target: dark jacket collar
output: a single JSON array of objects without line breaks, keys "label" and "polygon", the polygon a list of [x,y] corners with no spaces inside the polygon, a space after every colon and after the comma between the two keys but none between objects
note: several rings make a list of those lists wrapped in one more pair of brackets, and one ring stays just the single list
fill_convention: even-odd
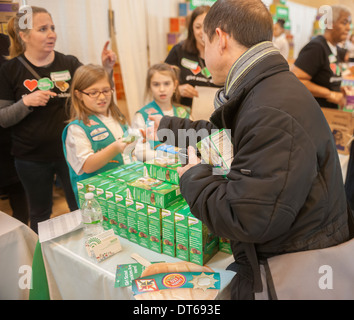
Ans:
[{"label": "dark jacket collar", "polygon": [[266,78],[270,77],[275,74],[283,72],[289,71],[289,66],[285,59],[279,54],[267,57],[263,62],[259,64],[253,69],[247,75],[242,83],[238,87],[236,91],[227,103],[222,106],[216,110],[214,112],[211,116],[210,120],[216,127],[221,128],[228,128],[233,129],[232,124],[240,110],[242,103],[251,90],[260,82]]}]

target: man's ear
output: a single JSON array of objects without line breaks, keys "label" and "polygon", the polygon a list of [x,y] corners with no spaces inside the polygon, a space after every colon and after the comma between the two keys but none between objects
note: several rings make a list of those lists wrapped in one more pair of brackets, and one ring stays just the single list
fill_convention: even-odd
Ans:
[{"label": "man's ear", "polygon": [[221,55],[227,47],[228,45],[228,34],[219,28],[215,28],[217,29],[215,31],[218,43],[218,48]]}]

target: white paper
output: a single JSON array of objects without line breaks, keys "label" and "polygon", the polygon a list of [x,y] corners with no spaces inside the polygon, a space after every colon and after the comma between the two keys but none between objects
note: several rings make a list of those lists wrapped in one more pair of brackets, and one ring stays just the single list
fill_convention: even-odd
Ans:
[{"label": "white paper", "polygon": [[61,215],[57,217],[38,223],[38,227],[39,241],[41,243],[58,237],[71,232],[75,231],[83,226],[82,221],[81,210],[76,210],[76,211]]},{"label": "white paper", "polygon": [[194,97],[193,100],[192,109],[191,114],[192,120],[196,121],[197,120],[205,120],[209,121],[211,115],[214,111],[215,110],[214,105],[214,100],[216,92],[221,88],[209,87],[205,87],[197,86],[194,88],[198,91],[199,97]]}]

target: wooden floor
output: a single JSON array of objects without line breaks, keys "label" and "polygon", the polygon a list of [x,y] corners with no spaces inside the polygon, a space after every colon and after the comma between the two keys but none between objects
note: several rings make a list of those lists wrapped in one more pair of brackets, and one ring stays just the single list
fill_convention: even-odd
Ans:
[{"label": "wooden floor", "polygon": [[[51,218],[58,216],[62,214],[70,212],[70,211],[66,202],[63,191],[61,188],[54,187],[53,190],[53,206]],[[12,216],[12,210],[8,200],[0,200],[0,211],[1,211],[8,214]]]}]

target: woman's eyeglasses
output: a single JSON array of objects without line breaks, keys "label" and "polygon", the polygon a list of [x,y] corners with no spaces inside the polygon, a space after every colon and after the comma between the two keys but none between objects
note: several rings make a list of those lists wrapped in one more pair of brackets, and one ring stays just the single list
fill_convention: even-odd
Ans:
[{"label": "woman's eyeglasses", "polygon": [[85,92],[80,90],[78,91],[90,97],[91,98],[97,98],[102,94],[107,97],[111,95],[113,93],[113,89],[109,88],[105,89],[101,90],[103,91],[96,90],[88,92]]}]

